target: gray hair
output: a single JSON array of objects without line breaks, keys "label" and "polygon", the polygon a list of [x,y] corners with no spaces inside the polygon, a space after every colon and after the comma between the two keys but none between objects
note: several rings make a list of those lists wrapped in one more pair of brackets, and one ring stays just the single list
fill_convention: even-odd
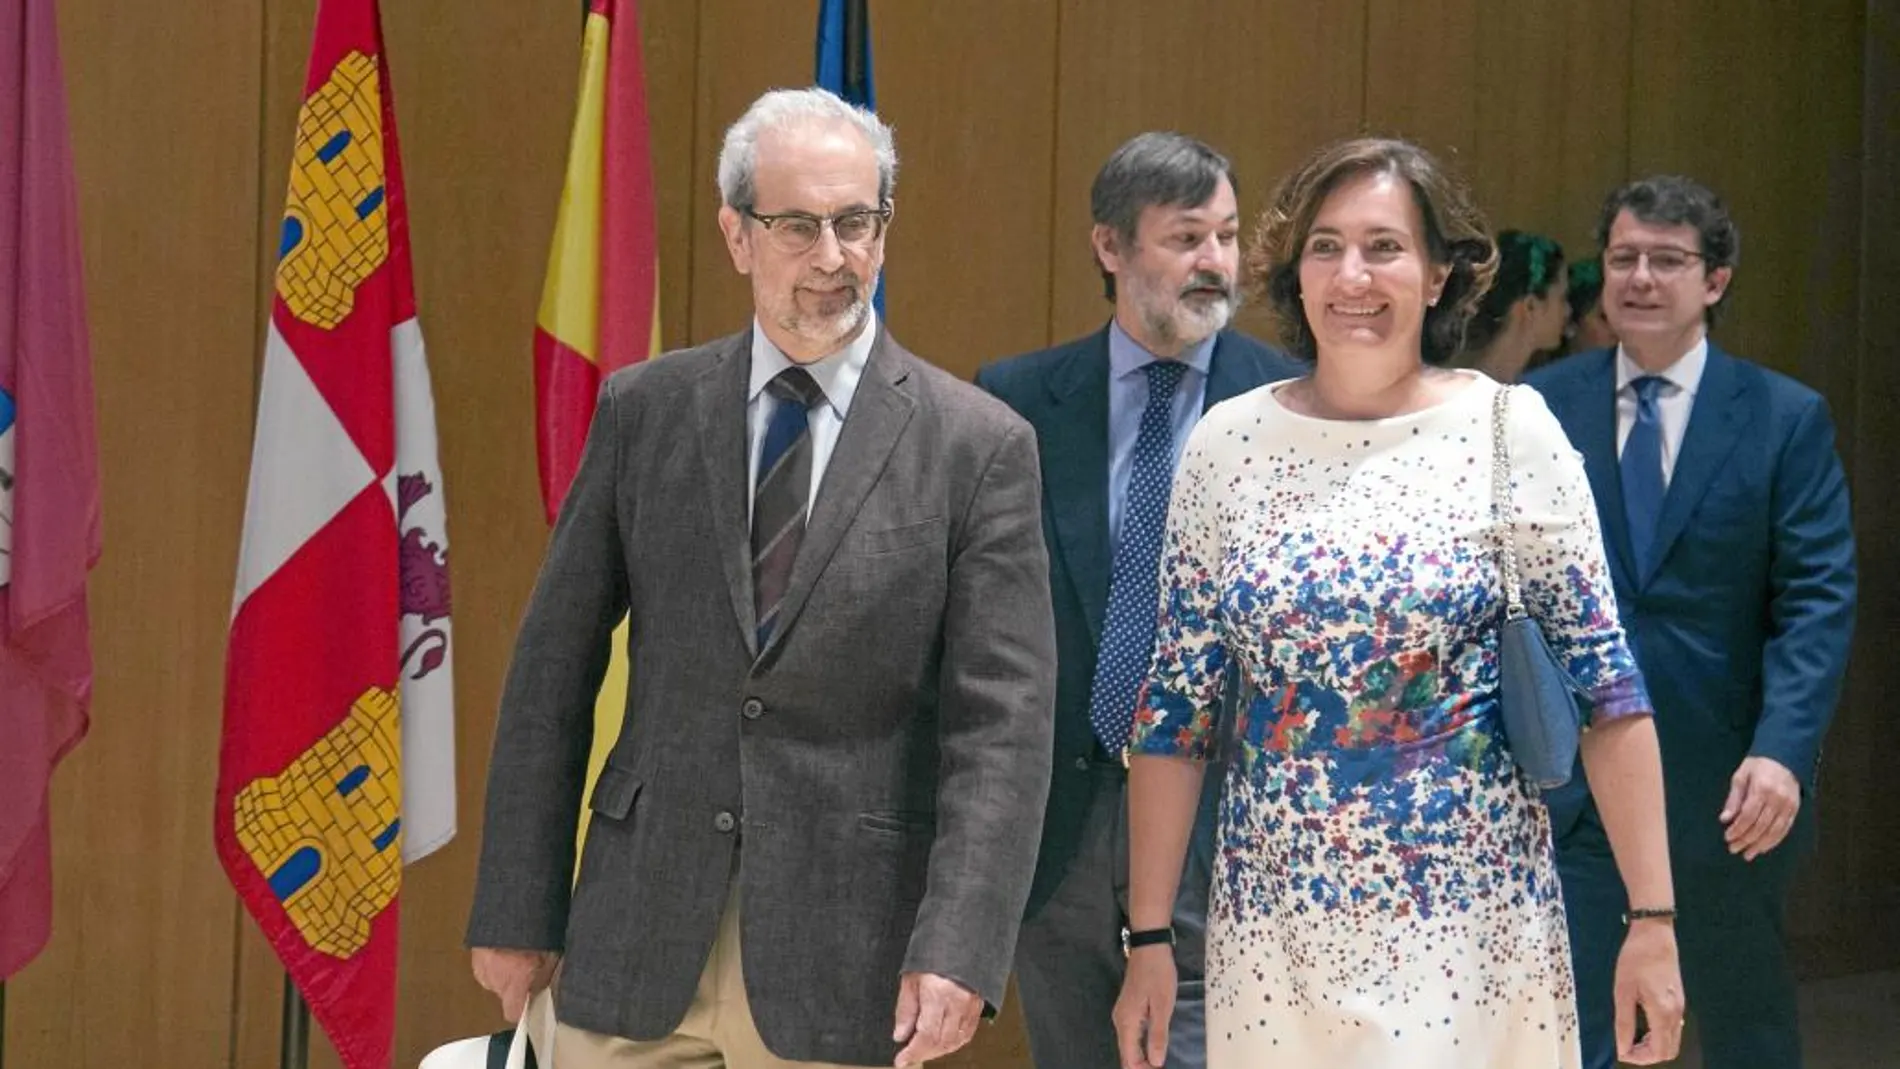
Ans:
[{"label": "gray hair", "polygon": [[717,168],[717,183],[724,204],[738,211],[754,207],[756,194],[755,181],[758,142],[767,132],[787,132],[805,125],[843,123],[857,130],[872,147],[879,167],[879,204],[891,201],[898,163],[892,129],[872,111],[852,105],[823,88],[772,90],[761,96],[726,130]]},{"label": "gray hair", "polygon": [[[1093,223],[1111,228],[1124,243],[1135,243],[1140,215],[1149,206],[1199,207],[1212,197],[1223,177],[1238,191],[1229,160],[1204,142],[1176,132],[1154,131],[1138,134],[1116,149],[1099,170],[1091,188],[1091,211]],[[1114,275],[1101,268],[1107,299],[1115,299]]]}]

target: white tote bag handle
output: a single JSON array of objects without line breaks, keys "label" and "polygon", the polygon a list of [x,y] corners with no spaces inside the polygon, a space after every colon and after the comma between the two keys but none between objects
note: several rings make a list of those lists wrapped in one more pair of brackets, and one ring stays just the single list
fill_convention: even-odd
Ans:
[{"label": "white tote bag handle", "polygon": [[[506,1064],[506,1069],[529,1069],[531,1064],[537,1069],[555,1069],[554,1053],[555,1017],[551,989],[545,988],[531,996],[515,1034]],[[528,1056],[531,1045],[535,1060],[530,1064]]]},{"label": "white tote bag handle", "polygon": [[[554,1049],[555,1018],[550,991],[544,990],[531,997],[521,1020],[511,1037],[505,1062],[505,1069],[554,1069]],[[436,1049],[423,1059],[419,1069],[489,1069],[492,1053],[501,1038],[499,1033],[493,1036],[484,1036],[452,1042]],[[534,1062],[529,1062],[530,1048],[533,1052]]]}]

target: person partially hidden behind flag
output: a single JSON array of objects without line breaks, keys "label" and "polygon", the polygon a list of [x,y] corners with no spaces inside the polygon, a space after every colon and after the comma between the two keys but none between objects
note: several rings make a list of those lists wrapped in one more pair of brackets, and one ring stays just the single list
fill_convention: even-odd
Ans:
[{"label": "person partially hidden behind flag", "polygon": [[[1034,434],[1007,406],[907,353],[878,322],[868,303],[882,263],[897,160],[890,131],[877,117],[819,89],[766,93],[727,131],[718,166],[721,228],[736,269],[751,280],[755,322],[743,332],[619,372],[608,379],[519,636],[503,695],[489,778],[484,839],[468,939],[475,974],[512,1020],[561,964],[554,995],[558,1069],[666,1069],[689,1066],[914,1065],[961,1048],[1002,998],[1032,873],[1050,769],[1054,642]],[[576,882],[573,856],[596,691],[620,615],[629,614],[630,685],[623,728],[588,802],[593,816]]]}]

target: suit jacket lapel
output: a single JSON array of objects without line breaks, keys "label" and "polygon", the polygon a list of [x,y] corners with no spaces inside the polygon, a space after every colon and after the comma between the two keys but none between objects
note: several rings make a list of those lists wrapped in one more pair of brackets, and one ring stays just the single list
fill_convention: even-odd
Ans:
[{"label": "suit jacket lapel", "polygon": [[1637,579],[1621,487],[1617,443],[1617,398],[1615,349],[1596,356],[1575,359],[1597,359],[1601,365],[1588,376],[1581,389],[1562,399],[1569,418],[1560,420],[1573,436],[1573,443],[1583,454],[1587,477],[1596,500],[1612,568],[1624,577]]},{"label": "suit jacket lapel", "polygon": [[772,649],[791,628],[815,585],[891,457],[895,445],[915,410],[916,402],[908,382],[910,371],[901,357],[908,356],[880,325],[869,359],[825,471],[800,544],[774,631],[760,655]]},{"label": "suit jacket lapel", "polygon": [[1052,551],[1059,553],[1093,640],[1099,643],[1105,615],[1111,571],[1108,531],[1108,337],[1106,329],[1074,348],[1046,384],[1054,410],[1039,441],[1044,467],[1044,488],[1056,537]]},{"label": "suit jacket lapel", "polygon": [[748,649],[756,655],[756,611],[752,577],[748,507],[749,487],[746,391],[749,378],[752,335],[750,329],[737,336],[735,341],[700,377],[693,397],[699,425],[700,452],[706,468],[706,498],[713,514],[716,552],[726,575],[734,612]]},{"label": "suit jacket lapel", "polygon": [[1203,413],[1217,404],[1261,385],[1265,377],[1261,369],[1239,355],[1227,344],[1228,334],[1224,331],[1218,335],[1210,361],[1209,374],[1204,394]]},{"label": "suit jacket lapel", "polygon": [[1647,586],[1684,530],[1697,504],[1715,481],[1723,464],[1743,436],[1747,414],[1746,406],[1737,403],[1744,381],[1736,374],[1733,362],[1710,342],[1707,360],[1664,500],[1656,534],[1650,574],[1641,577],[1641,586]]}]

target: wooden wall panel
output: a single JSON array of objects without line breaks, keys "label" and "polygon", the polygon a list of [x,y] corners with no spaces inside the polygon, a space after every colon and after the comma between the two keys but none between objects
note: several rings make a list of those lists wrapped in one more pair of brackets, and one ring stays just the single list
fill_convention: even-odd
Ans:
[{"label": "wooden wall panel", "polygon": [[1635,80],[1630,119],[1632,176],[1668,172],[1689,174],[1721,193],[1742,229],[1741,262],[1729,308],[1715,335],[1740,353],[1824,388],[1832,353],[1850,347],[1856,282],[1860,123],[1861,5],[1857,0],[1828,0],[1802,5],[1730,5],[1713,0],[1638,7],[1633,22]]},{"label": "wooden wall panel", "polygon": [[1536,230],[1558,239],[1573,256],[1594,252],[1593,223],[1601,198],[1627,174],[1630,49],[1630,3],[1575,5],[1552,0],[1441,0],[1426,4],[1371,0],[1367,34],[1366,125],[1371,132],[1408,137],[1427,146],[1467,180],[1492,227]]},{"label": "wooden wall panel", "polygon": [[1595,252],[1594,224],[1602,198],[1627,174],[1631,4],[1626,2],[1581,5],[1552,0],[1482,0],[1479,6],[1476,54],[1469,85],[1477,101],[1473,137],[1463,162],[1464,172],[1494,228],[1531,229],[1558,239],[1574,259]]},{"label": "wooden wall panel", "polygon": [[87,280],[103,489],[105,556],[91,579],[96,687],[91,732],[54,779],[55,908],[53,940],[44,955],[8,986],[7,1057],[18,1066],[223,1065],[228,1053],[235,909],[210,846],[224,647],[243,502],[252,406],[252,326],[261,12],[251,0],[220,0],[184,8],[93,3],[58,4]]},{"label": "wooden wall panel", "polygon": [[[1117,145],[1147,129],[1175,129],[1201,138],[1228,156],[1235,167],[1245,238],[1280,178],[1320,144],[1358,131],[1362,115],[1365,12],[1357,5],[1316,5],[1290,0],[1238,5],[1211,0],[1156,4],[1135,0],[1063,0],[1060,17],[1052,269],[1050,274],[1051,338],[1060,341],[1100,327],[1111,314],[1089,246],[1089,189],[1100,166]],[[1243,326],[1260,330],[1259,316],[1243,312]]]},{"label": "wooden wall panel", "polygon": [[699,54],[704,60],[698,65],[691,215],[691,343],[698,344],[746,328],[752,319],[749,281],[734,270],[715,219],[721,201],[716,188],[716,161],[726,128],[766,89],[810,86],[814,77],[812,44],[817,12],[817,0],[724,0],[717,4],[699,4]]},{"label": "wooden wall panel", "polygon": [[673,349],[691,345],[691,270],[694,240],[705,232],[694,214],[697,190],[696,177],[697,73],[699,65],[699,4],[694,0],[649,0],[641,5],[642,43],[647,85],[653,173],[656,190],[659,233],[660,310],[664,348]]},{"label": "wooden wall panel", "polygon": [[1468,175],[1482,101],[1475,85],[1479,66],[1490,59],[1479,55],[1480,0],[1367,0],[1365,67],[1364,123],[1368,132],[1416,141]]},{"label": "wooden wall panel", "polygon": [[1900,458],[1900,299],[1900,204],[1893,195],[1900,186],[1900,0],[1869,0],[1866,9],[1862,118],[1859,339],[1853,350],[1855,372],[1853,396],[1837,398],[1836,416],[1848,416],[1853,434],[1844,440],[1854,491],[1860,574],[1859,625],[1842,722],[1829,746],[1822,814],[1824,851],[1842,856],[1823,872],[1854,892],[1855,904],[1836,934],[1804,955],[1840,972],[1892,967],[1900,958],[1900,853],[1891,848],[1900,837],[1900,778],[1892,775],[1892,666],[1900,660],[1900,559],[1888,548],[1900,543],[1900,501],[1891,490]]},{"label": "wooden wall panel", "polygon": [[900,159],[896,221],[887,241],[887,314],[894,336],[920,355],[967,379],[988,360],[1045,345],[1050,266],[1051,188],[1055,137],[1056,4],[1051,0],[969,0],[960,4],[871,5],[879,111],[895,128]]}]

